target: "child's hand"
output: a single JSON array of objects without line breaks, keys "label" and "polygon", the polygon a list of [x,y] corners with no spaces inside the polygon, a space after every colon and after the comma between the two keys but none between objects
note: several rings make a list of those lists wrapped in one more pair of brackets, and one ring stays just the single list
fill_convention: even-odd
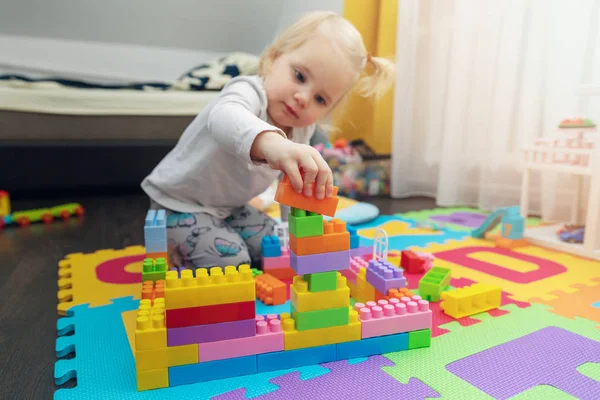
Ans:
[{"label": "child's hand", "polygon": [[271,168],[282,171],[288,175],[291,185],[298,193],[303,192],[307,196],[312,196],[312,186],[315,182],[315,198],[320,199],[332,196],[333,188],[333,178],[331,170],[319,152],[311,146],[292,142],[284,138],[276,132],[263,132],[256,138],[251,151],[256,157],[264,159]]}]

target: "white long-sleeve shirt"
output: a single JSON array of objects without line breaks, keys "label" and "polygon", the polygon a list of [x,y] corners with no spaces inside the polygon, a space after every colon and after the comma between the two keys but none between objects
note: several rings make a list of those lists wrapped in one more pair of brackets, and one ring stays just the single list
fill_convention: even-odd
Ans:
[{"label": "white long-sleeve shirt", "polygon": [[[273,125],[267,114],[267,98],[262,79],[257,76],[240,76],[231,80],[222,90],[219,96],[204,108],[184,131],[177,144],[142,182],[141,187],[151,199],[166,208],[180,212],[205,212],[220,218],[228,217],[234,209],[247,204],[249,200],[265,191],[281,172],[271,169],[267,164],[254,162],[250,157],[250,150],[256,136],[263,131],[275,131],[287,138],[284,132]],[[290,140],[299,143],[308,144],[315,130],[315,124],[304,128],[294,128]]]}]

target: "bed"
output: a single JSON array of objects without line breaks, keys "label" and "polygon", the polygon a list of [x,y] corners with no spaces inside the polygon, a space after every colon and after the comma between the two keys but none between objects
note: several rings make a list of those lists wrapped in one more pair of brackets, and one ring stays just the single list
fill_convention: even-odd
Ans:
[{"label": "bed", "polygon": [[170,82],[96,82],[57,76],[34,77],[18,73],[0,75],[0,167],[2,171],[12,170],[16,173],[0,174],[0,188],[14,192],[63,191],[74,189],[93,189],[108,190],[116,186],[137,189],[140,181],[162,157],[170,150],[185,128],[201,109],[217,97],[221,88],[235,76],[255,74],[258,67],[258,56],[236,52],[191,68]]}]

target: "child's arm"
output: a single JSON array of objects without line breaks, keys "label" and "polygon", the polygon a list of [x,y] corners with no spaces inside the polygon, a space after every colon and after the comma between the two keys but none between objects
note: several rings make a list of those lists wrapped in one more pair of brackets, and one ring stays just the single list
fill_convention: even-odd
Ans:
[{"label": "child's arm", "polygon": [[224,150],[249,162],[267,162],[271,168],[282,171],[289,176],[291,184],[298,193],[304,191],[306,196],[311,196],[314,188],[315,196],[320,199],[325,195],[331,197],[333,189],[333,178],[331,170],[318,151],[310,146],[290,141],[282,130],[266,122],[258,117],[261,111],[261,104],[266,104],[266,95],[262,89],[249,80],[241,80],[230,85],[224,89],[217,104],[215,104],[209,115],[208,126],[216,141],[222,146]]}]

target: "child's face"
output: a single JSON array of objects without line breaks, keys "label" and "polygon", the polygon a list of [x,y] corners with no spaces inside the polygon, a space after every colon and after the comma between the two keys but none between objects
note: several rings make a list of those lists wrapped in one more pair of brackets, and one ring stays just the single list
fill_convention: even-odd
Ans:
[{"label": "child's face", "polygon": [[280,55],[273,63],[271,70],[265,78],[265,85],[268,101],[267,112],[279,128],[296,127],[304,127],[312,124],[324,117],[352,86],[354,75],[349,68],[345,58],[333,47],[329,40],[323,37],[316,37],[309,40],[300,47],[292,51]]}]

